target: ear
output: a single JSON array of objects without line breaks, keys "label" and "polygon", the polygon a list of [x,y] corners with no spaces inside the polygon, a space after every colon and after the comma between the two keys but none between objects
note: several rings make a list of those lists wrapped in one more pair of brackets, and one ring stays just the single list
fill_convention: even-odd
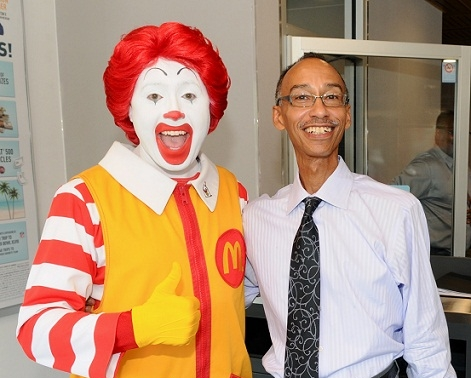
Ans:
[{"label": "ear", "polygon": [[277,105],[274,105],[272,109],[272,117],[273,125],[279,130],[283,130],[285,129],[284,120],[283,115],[282,117],[281,107]]},{"label": "ear", "polygon": [[346,107],[346,115],[345,130],[349,128],[351,125],[351,106],[349,103]]}]

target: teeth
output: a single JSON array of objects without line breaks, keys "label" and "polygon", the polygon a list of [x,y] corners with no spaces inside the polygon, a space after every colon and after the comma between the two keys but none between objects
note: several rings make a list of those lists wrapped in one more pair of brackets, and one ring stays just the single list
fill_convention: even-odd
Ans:
[{"label": "teeth", "polygon": [[332,131],[332,127],[309,127],[304,130],[308,133],[315,134],[322,134],[327,133]]},{"label": "teeth", "polygon": [[163,131],[162,134],[168,136],[181,136],[186,134],[186,132],[184,131]]}]

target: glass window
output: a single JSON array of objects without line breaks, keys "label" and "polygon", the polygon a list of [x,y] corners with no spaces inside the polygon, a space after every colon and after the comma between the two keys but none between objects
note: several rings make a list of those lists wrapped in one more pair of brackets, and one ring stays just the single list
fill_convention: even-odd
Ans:
[{"label": "glass window", "polygon": [[344,38],[344,26],[345,22],[344,17],[344,0],[286,0],[286,19],[289,29],[288,34],[297,35],[308,35],[335,38]]}]

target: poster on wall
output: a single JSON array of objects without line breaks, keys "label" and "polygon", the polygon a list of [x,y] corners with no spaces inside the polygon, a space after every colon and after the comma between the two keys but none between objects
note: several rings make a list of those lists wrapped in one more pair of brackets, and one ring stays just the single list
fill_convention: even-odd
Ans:
[{"label": "poster on wall", "polygon": [[7,313],[9,309],[17,307],[22,301],[28,275],[38,241],[38,234],[31,151],[31,137],[25,67],[25,55],[22,1],[0,0],[0,315]]}]

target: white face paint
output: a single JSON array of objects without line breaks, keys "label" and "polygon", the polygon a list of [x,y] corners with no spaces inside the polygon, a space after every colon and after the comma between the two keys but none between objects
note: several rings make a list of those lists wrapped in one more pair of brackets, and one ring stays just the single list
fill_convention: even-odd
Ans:
[{"label": "white face paint", "polygon": [[136,82],[130,106],[129,116],[132,121],[142,149],[150,160],[165,170],[177,173],[183,171],[196,162],[196,158],[208,133],[210,122],[210,101],[205,87],[198,74],[180,63],[163,59],[159,59],[156,63],[144,69]]}]

